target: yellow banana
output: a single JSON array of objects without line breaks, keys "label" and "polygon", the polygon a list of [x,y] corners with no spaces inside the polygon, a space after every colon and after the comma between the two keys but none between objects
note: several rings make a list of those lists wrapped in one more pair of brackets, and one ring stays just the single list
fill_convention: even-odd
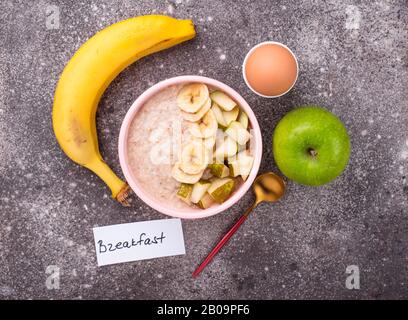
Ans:
[{"label": "yellow banana", "polygon": [[170,47],[193,38],[195,34],[194,26],[191,20],[178,20],[167,16],[149,15],[132,18],[116,23],[99,32],[83,44],[67,64],[59,80],[55,93],[52,118],[54,131],[60,146],[70,159],[96,173],[110,188],[112,192],[112,196],[124,205],[128,205],[127,199],[130,190],[126,182],[122,181],[109,167],[103,160],[99,151],[95,117],[99,101],[106,88],[119,73],[130,64],[147,55]]}]

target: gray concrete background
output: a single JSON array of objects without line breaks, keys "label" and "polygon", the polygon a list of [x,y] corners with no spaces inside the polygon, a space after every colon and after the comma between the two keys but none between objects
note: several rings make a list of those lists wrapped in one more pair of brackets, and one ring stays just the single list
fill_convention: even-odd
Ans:
[{"label": "gray concrete background", "polygon": [[[408,209],[408,1],[334,1],[200,1],[190,0],[162,1],[6,1],[0,3],[0,298],[59,298],[203,299],[346,298],[369,299],[408,298]],[[74,164],[62,153],[55,140],[51,124],[51,112],[54,89],[64,65],[83,42],[100,29],[125,18],[150,13],[166,14],[194,20],[198,35],[194,40],[161,53],[150,56],[129,67],[110,86],[103,97],[97,118],[102,154],[116,172],[121,173],[117,152],[117,138],[124,115],[135,98],[151,85],[165,78],[185,74],[201,74],[221,80],[239,91],[253,108],[262,127],[264,150],[261,171],[276,170],[271,151],[271,135],[278,120],[288,111],[301,104],[316,103],[328,108],[343,120],[350,133],[353,147],[350,164],[343,175],[331,184],[318,188],[304,187],[289,181],[287,196],[277,204],[260,206],[229,244],[197,280],[191,279],[191,272],[225,231],[253,200],[251,191],[233,208],[215,217],[194,221],[183,221],[187,255],[97,268],[91,228],[97,226],[166,218],[137,199],[130,209],[123,208],[110,199],[109,191],[99,179],[85,169]],[[241,76],[241,64],[248,49],[256,43],[269,39],[283,42],[293,49],[300,62],[300,76],[294,90],[283,98],[268,100],[257,97],[247,89]],[[361,274],[361,290],[350,291],[345,288],[346,266],[358,264]],[[60,290],[47,290],[45,270],[51,264],[61,268]],[[60,8],[60,29],[51,31],[46,29],[46,8],[51,3]]]}]

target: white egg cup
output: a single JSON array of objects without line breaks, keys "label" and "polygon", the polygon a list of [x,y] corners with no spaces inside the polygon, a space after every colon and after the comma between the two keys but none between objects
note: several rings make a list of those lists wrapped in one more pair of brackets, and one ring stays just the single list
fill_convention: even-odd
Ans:
[{"label": "white egg cup", "polygon": [[[296,83],[298,78],[299,70],[298,61],[295,55],[290,48],[283,44],[279,42],[271,41],[266,41],[258,44],[251,48],[244,59],[242,67],[243,77],[246,84],[251,91],[260,96],[266,98],[277,98],[282,96],[289,92],[294,86]],[[259,47],[268,44],[273,44],[278,45],[284,48],[290,52],[294,59],[296,63],[296,77],[293,83],[289,89],[283,93],[279,95],[270,96],[264,95],[258,92],[252,88],[248,81],[246,77],[246,67],[247,61],[249,57],[254,51],[256,49]]]}]

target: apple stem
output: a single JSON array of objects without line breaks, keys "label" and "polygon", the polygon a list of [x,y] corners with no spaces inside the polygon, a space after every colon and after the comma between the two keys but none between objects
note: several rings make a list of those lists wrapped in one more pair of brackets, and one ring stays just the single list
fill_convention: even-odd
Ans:
[{"label": "apple stem", "polygon": [[315,158],[317,155],[317,151],[311,148],[309,148],[308,151],[308,153],[312,156],[310,157]]}]

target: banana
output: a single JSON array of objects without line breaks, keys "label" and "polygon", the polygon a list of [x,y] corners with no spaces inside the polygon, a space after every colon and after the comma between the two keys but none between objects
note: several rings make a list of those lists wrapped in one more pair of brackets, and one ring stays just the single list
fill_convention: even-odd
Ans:
[{"label": "banana", "polygon": [[193,83],[183,87],[180,91],[177,97],[177,103],[180,109],[186,112],[191,113],[195,113],[202,107],[209,97],[209,92],[208,88],[205,84],[199,83]]},{"label": "banana", "polygon": [[199,181],[200,180],[202,176],[204,171],[201,172],[197,174],[188,174],[183,171],[180,167],[181,163],[180,162],[176,162],[172,170],[172,177],[179,182],[189,184],[193,184]]},{"label": "banana", "polygon": [[209,159],[208,150],[204,146],[203,142],[193,141],[184,147],[181,153],[180,166],[181,170],[188,174],[198,174],[203,172],[208,165]]},{"label": "banana", "polygon": [[190,132],[194,137],[201,138],[207,138],[215,136],[218,128],[218,123],[215,117],[214,112],[210,109],[199,122],[193,122],[188,124],[188,127]]},{"label": "banana", "polygon": [[70,159],[94,172],[110,187],[113,197],[124,205],[128,205],[127,198],[130,192],[128,185],[117,176],[102,159],[99,150],[95,117],[99,101],[106,88],[119,73],[130,64],[145,56],[168,48],[193,38],[195,34],[194,26],[191,20],[179,20],[166,16],[148,15],[128,19],[114,24],[99,32],[84,43],[67,64],[59,80],[55,93],[52,118],[54,131],[60,146]]},{"label": "banana", "polygon": [[189,113],[182,110],[181,109],[181,114],[184,120],[192,122],[196,122],[200,120],[208,111],[211,107],[211,100],[208,98],[207,100],[201,108],[195,113]]}]

